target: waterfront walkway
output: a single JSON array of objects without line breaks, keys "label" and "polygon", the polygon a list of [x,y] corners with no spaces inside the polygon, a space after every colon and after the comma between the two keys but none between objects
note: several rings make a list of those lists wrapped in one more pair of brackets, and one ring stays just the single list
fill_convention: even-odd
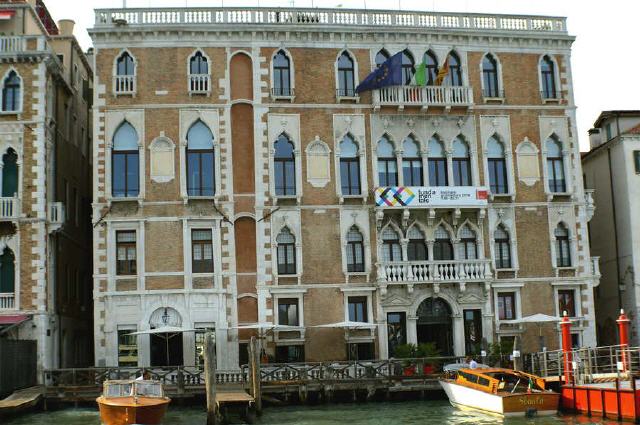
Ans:
[{"label": "waterfront walkway", "polygon": [[[392,393],[442,391],[437,381],[438,377],[425,359],[404,359],[396,360],[285,364],[262,364],[260,370],[262,394],[285,400],[293,397],[304,403],[311,394],[315,399],[330,400],[335,396],[353,398],[373,398],[376,394],[390,397]],[[49,370],[44,372],[43,381],[45,385],[45,400],[51,402],[80,402],[93,401],[102,392],[102,383],[108,379],[131,379],[146,373],[164,384],[166,394],[174,399],[185,399],[204,396],[205,392],[204,370],[197,368],[180,366],[176,367],[133,368],[97,368]],[[249,390],[248,368],[244,366],[241,370],[216,372],[216,383],[219,392]],[[445,359],[449,363],[458,359]]]},{"label": "waterfront walkway", "polygon": [[39,402],[43,395],[43,388],[39,386],[14,391],[10,396],[0,401],[0,417],[5,416],[12,415],[23,410],[29,409],[36,405]]}]

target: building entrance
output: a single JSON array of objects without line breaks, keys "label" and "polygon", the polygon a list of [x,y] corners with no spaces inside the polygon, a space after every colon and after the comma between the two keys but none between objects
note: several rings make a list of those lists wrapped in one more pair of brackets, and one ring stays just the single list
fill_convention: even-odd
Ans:
[{"label": "building entrance", "polygon": [[426,298],[420,305],[417,311],[417,340],[418,344],[429,343],[434,343],[439,351],[441,355],[448,356],[453,355],[453,339],[451,310],[450,306],[443,300],[439,298]]}]

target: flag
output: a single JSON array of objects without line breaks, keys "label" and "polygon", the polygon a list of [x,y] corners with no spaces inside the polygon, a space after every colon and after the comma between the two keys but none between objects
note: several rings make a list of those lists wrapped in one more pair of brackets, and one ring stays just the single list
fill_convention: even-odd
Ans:
[{"label": "flag", "polygon": [[441,86],[449,72],[449,65],[448,56],[442,67],[438,72],[435,83],[435,85]]},{"label": "flag", "polygon": [[527,393],[531,393],[533,389],[533,382],[532,378],[529,378],[528,388],[527,389]]},{"label": "flag", "polygon": [[427,76],[426,63],[423,58],[423,62],[419,65],[417,66],[411,82],[414,85],[423,86],[427,84],[428,80]]},{"label": "flag", "polygon": [[399,52],[388,59],[362,81],[356,88],[356,93],[377,89],[384,87],[403,84],[402,63],[402,52]]}]

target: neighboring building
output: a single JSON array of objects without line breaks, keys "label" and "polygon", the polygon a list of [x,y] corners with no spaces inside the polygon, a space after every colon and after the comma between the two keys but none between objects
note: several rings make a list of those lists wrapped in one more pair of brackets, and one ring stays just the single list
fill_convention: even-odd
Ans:
[{"label": "neighboring building", "polygon": [[[396,344],[434,342],[444,355],[477,352],[495,340],[522,336],[522,350],[540,350],[539,326],[512,322],[536,312],[559,316],[564,309],[574,318],[575,343],[595,346],[593,287],[598,284],[597,262],[590,257],[587,230],[590,206],[583,190],[570,64],[571,42],[564,18],[333,9],[203,8],[97,10],[92,36],[95,48],[94,207],[94,287],[96,364],[101,365],[197,364],[204,328],[215,328],[220,368],[231,368],[243,361],[250,332],[237,326],[252,323],[270,323],[280,328],[259,331],[267,354],[277,361],[319,360],[392,356]],[[401,51],[405,85],[356,94],[355,86],[391,55]],[[200,329],[169,337],[129,334],[166,325]],[[542,326],[546,348],[558,348],[559,335],[552,326]],[[426,87],[409,86],[414,69],[424,60]],[[368,322],[370,329],[350,330],[321,326],[346,321]],[[445,62],[449,70],[443,85],[433,85]]]},{"label": "neighboring building", "polygon": [[597,208],[589,227],[592,252],[600,257],[602,276],[601,284],[596,290],[596,314],[598,329],[598,342],[602,345],[617,345],[617,318],[622,307],[630,319],[631,341],[634,346],[640,343],[639,329],[640,323],[639,310],[640,304],[639,280],[634,270],[640,270],[640,218],[637,213],[640,209],[640,111],[604,111],[600,115],[589,132],[590,140],[590,151],[582,154],[582,158],[585,186],[592,194]]},{"label": "neighboring building", "polygon": [[0,1],[0,77],[1,91],[0,132],[1,179],[0,220],[0,338],[36,340],[38,369],[92,365],[91,331],[92,327],[90,198],[91,190],[91,100],[92,72],[73,34],[74,21],[61,21],[56,26],[42,1]]}]

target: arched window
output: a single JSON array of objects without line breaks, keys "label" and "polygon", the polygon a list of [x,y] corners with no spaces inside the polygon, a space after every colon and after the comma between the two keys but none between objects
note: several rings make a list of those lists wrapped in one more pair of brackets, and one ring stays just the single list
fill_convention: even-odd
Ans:
[{"label": "arched window", "polygon": [[389,54],[385,49],[382,49],[376,53],[375,60],[376,68],[380,67],[385,61],[389,59],[390,55]]},{"label": "arched window", "polygon": [[454,178],[454,186],[472,186],[471,167],[471,163],[469,151],[467,143],[460,137],[457,137],[453,143],[453,155],[452,162]]},{"label": "arched window", "polygon": [[135,63],[129,52],[124,52],[116,59],[116,68],[115,91],[117,93],[131,93],[135,91]]},{"label": "arched window", "polygon": [[428,164],[429,170],[429,184],[432,186],[448,186],[447,163],[444,148],[441,142],[434,137],[430,139],[429,144]]},{"label": "arched window", "polygon": [[448,59],[449,71],[448,75],[450,86],[463,86],[462,77],[462,70],[461,63],[460,59],[456,53],[452,51],[449,54]]},{"label": "arched window", "polygon": [[426,69],[427,81],[427,85],[433,85],[436,80],[438,72],[437,58],[434,53],[430,50],[424,53],[423,62],[425,63]]},{"label": "arched window", "polygon": [[117,198],[122,197],[137,197],[139,193],[140,176],[139,175],[139,159],[138,134],[132,125],[125,120],[118,128],[114,134],[113,138],[112,161],[112,196]]},{"label": "arched window", "polygon": [[15,257],[13,251],[7,247],[6,247],[0,256],[0,294],[13,294],[15,291]]},{"label": "arched window", "polygon": [[208,126],[198,119],[190,128],[187,133],[187,143],[186,152],[187,162],[186,166],[187,178],[187,192],[188,196],[214,196],[215,192],[214,142],[212,133]]},{"label": "arched window", "polygon": [[272,95],[277,96],[292,96],[291,87],[290,60],[286,53],[282,50],[279,50],[273,58],[273,91]]},{"label": "arched window", "polygon": [[348,134],[346,134],[340,144],[340,169],[341,187],[342,195],[361,195],[359,149],[352,136]]},{"label": "arched window", "polygon": [[287,275],[296,274],[296,257],[295,238],[288,228],[285,227],[281,230],[276,239],[277,246],[278,275]]},{"label": "arched window", "polygon": [[569,238],[569,233],[568,229],[561,222],[556,228],[554,232],[556,243],[556,267],[571,267],[571,258]]},{"label": "arched window", "polygon": [[476,235],[474,231],[470,229],[468,225],[464,225],[460,232],[460,242],[458,246],[458,259],[468,260],[472,260],[477,259],[477,244]]},{"label": "arched window", "polygon": [[495,264],[497,269],[506,269],[512,267],[510,241],[509,235],[503,227],[499,226],[494,233]]},{"label": "arched window", "polygon": [[204,74],[208,74],[208,62],[206,58],[202,52],[198,51],[191,57],[190,62],[190,73],[193,74],[200,75]]},{"label": "arched window", "polygon": [[403,159],[402,163],[403,171],[404,186],[423,186],[423,177],[422,160],[420,156],[419,147],[418,143],[411,137],[407,137],[403,142]]},{"label": "arched window", "polygon": [[354,61],[347,51],[343,51],[338,60],[338,89],[337,87],[338,96],[347,97],[351,97],[355,96],[355,68]]},{"label": "arched window", "polygon": [[412,54],[406,49],[402,53],[402,60],[401,65],[404,85],[408,85],[411,81],[415,72],[415,61]]},{"label": "arched window", "polygon": [[19,180],[18,175],[18,166],[17,162],[18,158],[16,152],[11,148],[9,148],[2,158],[3,167],[2,170],[2,197],[16,197],[18,193],[18,184]]},{"label": "arched window", "polygon": [[546,54],[542,59],[540,63],[540,70],[542,86],[542,95],[543,99],[557,99],[557,87],[555,75],[555,64],[551,58]]},{"label": "arched window", "polygon": [[347,268],[348,272],[364,272],[365,270],[363,237],[362,235],[356,226],[352,226],[347,234],[347,250],[346,254],[347,262]]},{"label": "arched window", "polygon": [[483,88],[483,97],[496,98],[500,97],[497,61],[492,54],[488,53],[484,57],[482,61],[482,75],[484,87]]},{"label": "arched window", "polygon": [[387,262],[398,261],[402,261],[401,249],[400,244],[398,233],[393,229],[391,227],[387,227],[382,234],[382,261]]},{"label": "arched window", "polygon": [[380,187],[391,186],[397,186],[398,184],[397,162],[394,153],[393,146],[386,136],[383,136],[379,141],[377,146],[378,166],[378,183]]},{"label": "arched window", "polygon": [[451,243],[449,234],[444,227],[445,226],[440,225],[435,229],[434,256],[434,260],[453,260],[453,247]]},{"label": "arched window", "polygon": [[15,71],[11,71],[4,80],[2,94],[2,110],[8,112],[20,111],[21,97],[21,82],[20,78]]},{"label": "arched window", "polygon": [[295,156],[294,151],[294,145],[284,133],[278,137],[275,143],[274,165],[275,183],[275,190],[276,196],[295,196],[296,194]]},{"label": "arched window", "polygon": [[409,230],[408,234],[407,257],[407,261],[428,261],[428,256],[427,247],[425,241],[425,236],[419,229],[414,226]]},{"label": "arched window", "polygon": [[546,140],[547,173],[549,191],[555,193],[562,193],[566,192],[566,185],[562,147],[562,143],[553,137]]},{"label": "arched window", "polygon": [[491,136],[487,143],[487,157],[489,173],[490,190],[494,194],[503,194],[508,193],[508,187],[507,172],[504,146],[495,136]]},{"label": "arched window", "polygon": [[189,74],[190,72],[189,80],[190,84],[189,85],[191,92],[207,92],[209,89],[209,67],[207,59],[200,50],[191,56],[189,63]]}]

